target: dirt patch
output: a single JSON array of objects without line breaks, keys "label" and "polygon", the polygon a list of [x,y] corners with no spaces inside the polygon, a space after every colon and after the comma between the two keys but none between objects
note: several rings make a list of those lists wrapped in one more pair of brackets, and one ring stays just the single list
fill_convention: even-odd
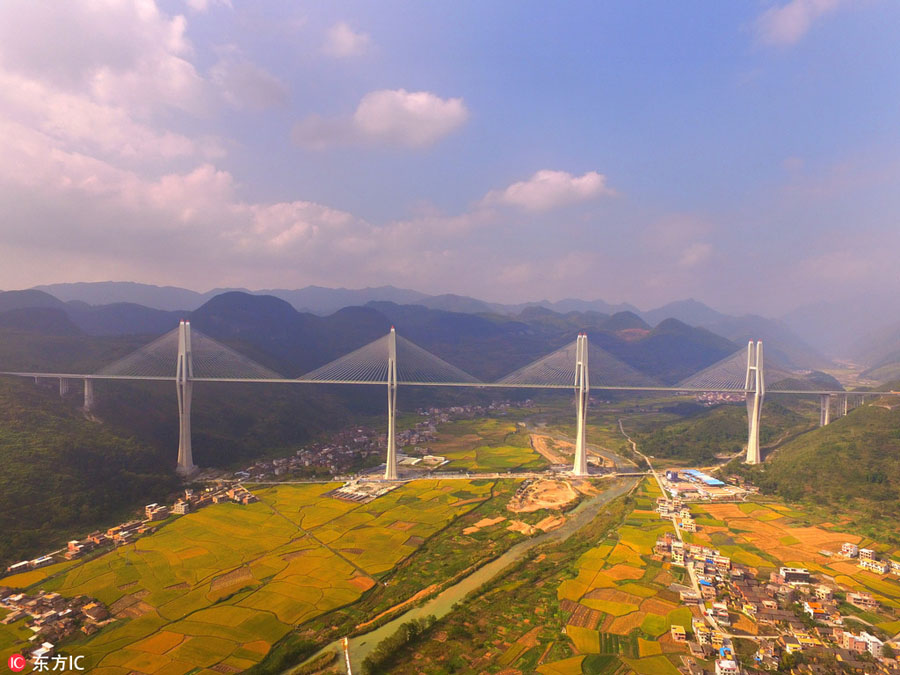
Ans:
[{"label": "dirt patch", "polygon": [[303,550],[296,551],[283,555],[282,558],[285,561],[290,561],[303,556],[307,554],[310,549],[305,549]]},{"label": "dirt patch", "polygon": [[590,497],[597,495],[600,491],[588,480],[573,480],[572,485],[577,491],[583,495]]},{"label": "dirt patch", "polygon": [[187,582],[182,582],[177,584],[175,584],[167,587],[163,590],[185,590],[191,588]]},{"label": "dirt patch", "polygon": [[362,555],[365,551],[359,548],[343,548],[341,549],[337,549],[339,552],[352,555]]},{"label": "dirt patch", "polygon": [[603,573],[615,580],[623,580],[627,579],[632,580],[643,578],[644,574],[644,570],[625,564],[619,564],[603,570]]},{"label": "dirt patch", "polygon": [[531,536],[535,531],[534,527],[522,521],[514,520],[510,522],[507,528],[508,530],[518,532],[522,534],[527,536]]},{"label": "dirt patch", "polygon": [[109,608],[110,614],[117,616],[129,608],[139,603],[141,599],[149,594],[149,590],[142,590],[137,592],[124,596],[112,604]]},{"label": "dirt patch", "polygon": [[241,669],[234,666],[229,665],[222,663],[216,665],[211,667],[210,669],[216,671],[225,675],[232,675],[241,671]]},{"label": "dirt patch", "polygon": [[548,516],[537,523],[535,527],[540,530],[547,532],[562,526],[566,522],[566,518],[562,516]]},{"label": "dirt patch", "polygon": [[241,567],[224,575],[217,577],[210,582],[210,590],[214,590],[250,581],[253,579],[252,573],[249,567]]},{"label": "dirt patch", "polygon": [[530,648],[538,645],[539,643],[538,636],[543,628],[539,626],[533,628],[517,640],[518,643]]},{"label": "dirt patch", "polygon": [[561,453],[562,448],[560,446],[567,447],[568,454],[574,454],[574,447],[569,443],[562,441],[556,441],[545,435],[535,434],[531,434],[531,444],[533,449],[546,459],[553,464],[563,464],[569,462],[565,455]]},{"label": "dirt patch", "polygon": [[566,481],[548,480],[537,480],[519,491],[510,501],[507,505],[507,509],[516,513],[531,512],[543,509],[559,509],[577,499],[577,493],[570,483]]},{"label": "dirt patch", "polygon": [[404,545],[418,547],[422,545],[425,541],[425,539],[419,536],[410,536],[404,543]]},{"label": "dirt patch", "polygon": [[680,642],[676,642],[668,631],[658,638],[658,641],[661,646],[663,653],[671,653],[684,652],[688,650],[686,643]]},{"label": "dirt patch", "polygon": [[358,575],[350,579],[348,582],[359,589],[364,592],[375,585],[375,581],[370,577],[362,575]]},{"label": "dirt patch", "polygon": [[742,631],[749,634],[754,635],[758,635],[758,626],[745,615],[741,614],[738,619],[734,622],[733,627],[736,630]]},{"label": "dirt patch", "polygon": [[600,621],[603,617],[603,613],[580,604],[577,604],[574,611],[568,620],[567,624],[579,627],[583,627],[595,630]]},{"label": "dirt patch", "polygon": [[643,599],[639,597],[620,590],[609,588],[603,588],[601,589],[595,589],[589,592],[585,597],[591,599],[597,599],[614,602],[637,605],[641,605]]},{"label": "dirt patch", "polygon": [[117,587],[119,591],[120,590],[128,590],[137,586],[138,582],[137,581],[133,581]]},{"label": "dirt patch", "polygon": [[389,525],[389,529],[393,529],[403,531],[407,531],[415,527],[417,523],[411,522],[398,520]]},{"label": "dirt patch", "polygon": [[127,607],[115,615],[118,618],[136,618],[155,611],[155,608],[142,601],[140,601]]},{"label": "dirt patch", "polygon": [[484,518],[475,523],[474,526],[479,528],[483,528],[491,526],[499,523],[504,521],[506,519],[503,517],[497,517],[495,518]]}]

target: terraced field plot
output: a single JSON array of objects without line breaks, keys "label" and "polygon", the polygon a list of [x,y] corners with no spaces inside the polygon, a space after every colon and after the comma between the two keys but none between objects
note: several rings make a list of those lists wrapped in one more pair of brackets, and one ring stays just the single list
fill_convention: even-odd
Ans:
[{"label": "terraced field plot", "polygon": [[516,423],[492,418],[485,419],[456,421],[442,426],[437,440],[429,445],[433,454],[445,456],[450,462],[445,468],[453,470],[464,469],[484,471],[506,471],[516,469],[540,469],[547,466],[547,461],[531,448],[530,435],[521,427],[517,427]]},{"label": "terraced field plot", "polygon": [[[428,480],[407,484],[364,506],[321,496],[338,485],[281,486],[258,491],[260,502],[244,506],[229,504],[214,505],[173,521],[156,533],[84,563],[72,565],[38,586],[67,596],[82,595],[94,596],[108,605],[120,619],[90,639],[65,650],[86,656],[93,672],[112,675],[136,673],[179,675],[198,668],[210,674],[243,670],[262,660],[272,646],[295,626],[338,607],[353,603],[385,573],[456,516],[467,513],[490,495],[492,481]],[[0,655],[5,657],[23,644],[21,626],[0,626]]]},{"label": "terraced field plot", "polygon": [[616,672],[619,668],[649,675],[678,672],[676,666],[685,648],[669,639],[668,630],[674,624],[690,627],[692,614],[688,608],[679,606],[678,596],[666,589],[672,578],[665,572],[669,564],[651,560],[652,549],[658,536],[673,529],[670,522],[652,518],[646,508],[659,492],[656,485],[647,479],[634,494],[637,507],[629,513],[617,531],[617,541],[606,541],[584,553],[575,564],[576,577],[562,582],[556,592],[561,609],[569,614],[566,632],[575,650],[584,656],[542,664],[537,671],[548,675],[563,672]]}]

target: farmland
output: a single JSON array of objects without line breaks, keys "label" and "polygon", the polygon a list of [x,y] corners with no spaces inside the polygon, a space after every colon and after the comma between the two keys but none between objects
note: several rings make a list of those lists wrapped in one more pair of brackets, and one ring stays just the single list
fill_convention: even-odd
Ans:
[{"label": "farmland", "polygon": [[521,424],[508,420],[492,418],[465,420],[448,423],[441,427],[436,441],[430,444],[432,454],[442,455],[451,462],[445,467],[450,470],[505,471],[521,469],[544,469],[547,465],[546,460],[533,450],[529,435]]},{"label": "farmland", "polygon": [[[495,481],[423,480],[403,486],[365,506],[321,496],[337,484],[271,487],[257,492],[260,501],[250,505],[218,504],[172,521],[155,533],[89,561],[40,570],[43,574],[17,580],[67,596],[84,595],[95,597],[110,607],[117,620],[99,633],[67,646],[64,651],[84,655],[93,672],[109,674],[136,672],[180,675],[199,667],[214,672],[238,672],[261,662],[272,646],[300,624],[357,601],[385,575],[454,519],[468,513],[490,498]],[[23,626],[0,626],[0,657],[22,648]]]}]

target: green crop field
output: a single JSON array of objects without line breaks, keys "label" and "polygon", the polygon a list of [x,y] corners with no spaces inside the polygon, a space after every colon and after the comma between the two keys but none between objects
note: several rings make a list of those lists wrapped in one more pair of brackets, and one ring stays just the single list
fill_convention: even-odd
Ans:
[{"label": "green crop field", "polygon": [[429,444],[433,454],[444,456],[451,462],[445,468],[453,470],[464,469],[486,471],[504,471],[520,469],[540,469],[547,466],[547,461],[532,449],[530,441],[530,435],[514,422],[492,418],[484,419],[455,421],[442,426],[436,441]]},{"label": "green crop field", "polygon": [[[490,496],[494,481],[426,480],[406,484],[364,506],[321,496],[339,484],[279,486],[257,491],[260,501],[251,505],[216,504],[174,520],[154,534],[88,561],[66,563],[2,580],[0,584],[54,590],[66,596],[88,595],[107,604],[119,618],[94,636],[63,648],[68,653],[84,655],[93,672],[115,675],[136,671],[180,675],[196,667],[243,670],[262,660],[272,646],[296,626],[355,601],[376,583],[376,577],[390,570],[451,521],[467,513]],[[22,647],[30,633],[20,623],[0,627],[0,656],[5,657]]]}]

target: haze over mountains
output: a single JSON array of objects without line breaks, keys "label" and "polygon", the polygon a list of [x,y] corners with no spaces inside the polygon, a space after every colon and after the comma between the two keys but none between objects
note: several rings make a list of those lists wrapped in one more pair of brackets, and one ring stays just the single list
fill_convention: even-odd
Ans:
[{"label": "haze over mountains", "polygon": [[[306,317],[300,322],[309,327],[317,316],[338,324],[354,313],[339,314],[343,309],[367,307],[398,320],[398,307],[417,307],[415,311],[403,310],[402,319],[423,328],[432,321],[428,339],[453,343],[459,326],[491,325],[495,331],[521,323],[547,326],[554,322],[573,330],[588,330],[613,317],[623,327],[648,332],[670,318],[692,327],[701,328],[740,346],[750,339],[763,339],[769,355],[794,368],[819,370],[830,366],[834,357],[863,364],[872,380],[892,379],[900,370],[900,322],[893,323],[891,314],[878,314],[875,300],[847,310],[854,318],[847,320],[828,303],[798,309],[780,320],[751,314],[736,316],[723,313],[691,298],[644,311],[628,303],[612,304],[599,300],[568,299],[507,305],[451,294],[432,295],[391,286],[353,289],[310,286],[299,289],[269,289],[257,290],[220,288],[201,293],[184,288],[125,282],[51,284],[27,290],[0,293],[0,326],[31,327],[58,334],[75,330],[91,335],[158,334],[167,331],[180,317],[187,316],[218,296],[232,292],[278,298]],[[333,344],[342,344],[339,338],[306,335],[294,337]],[[57,313],[28,311],[34,308],[62,310],[68,323]],[[358,329],[349,321],[342,334],[354,335]],[[365,326],[371,315],[353,317]],[[443,338],[435,326],[444,325]],[[454,350],[448,343],[445,350],[452,355]],[[537,344],[524,351],[531,354]],[[451,313],[450,318],[435,312]],[[368,336],[367,328],[358,328]]]},{"label": "haze over mountains", "polygon": [[[599,299],[594,300],[566,299],[553,302],[546,300],[510,305],[488,302],[474,298],[452,294],[430,295],[418,291],[387,286],[360,289],[330,288],[311,286],[300,289],[270,289],[256,290],[219,288],[203,293],[176,287],[164,287],[128,282],[97,282],[87,283],[55,284],[35,287],[63,301],[75,301],[95,305],[131,303],[163,311],[192,311],[217,295],[232,290],[281,298],[300,311],[320,315],[329,315],[347,306],[361,306],[373,301],[393,302],[402,305],[415,304],[432,309],[471,314],[493,314],[517,316],[530,307],[542,307],[558,313],[598,313],[610,315],[622,312],[632,312],[652,327],[667,318],[674,318],[689,325],[702,327],[738,343],[752,338],[764,340],[776,349],[781,360],[798,367],[819,368],[826,366],[829,360],[823,356],[823,350],[831,356],[849,354],[837,354],[829,340],[821,340],[822,332],[797,330],[805,325],[802,321],[789,322],[753,315],[733,316],[722,313],[692,299],[669,303],[646,312],[628,303],[611,304]],[[816,341],[810,344],[810,336]]]}]

